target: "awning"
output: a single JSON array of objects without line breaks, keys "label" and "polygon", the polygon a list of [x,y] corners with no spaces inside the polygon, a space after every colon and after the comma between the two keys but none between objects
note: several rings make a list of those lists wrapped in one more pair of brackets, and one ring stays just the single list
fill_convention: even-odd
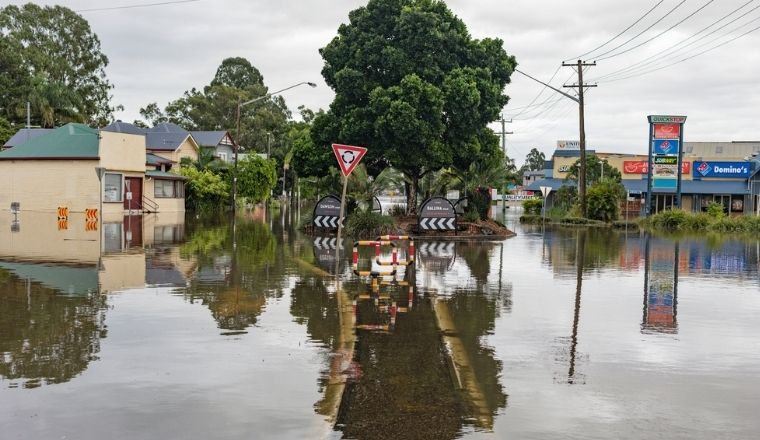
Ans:
[{"label": "awning", "polygon": [[183,180],[187,180],[187,177],[172,173],[155,170],[149,170],[144,174],[148,177],[160,179]]}]

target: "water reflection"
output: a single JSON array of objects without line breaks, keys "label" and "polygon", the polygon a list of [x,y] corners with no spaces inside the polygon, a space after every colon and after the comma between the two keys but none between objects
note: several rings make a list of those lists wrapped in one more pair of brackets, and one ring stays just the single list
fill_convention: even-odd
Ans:
[{"label": "water reflection", "polygon": [[641,332],[677,333],[677,324],[676,320],[678,288],[678,278],[680,247],[678,242],[670,242],[666,240],[653,238],[648,235],[645,238],[644,312]]}]

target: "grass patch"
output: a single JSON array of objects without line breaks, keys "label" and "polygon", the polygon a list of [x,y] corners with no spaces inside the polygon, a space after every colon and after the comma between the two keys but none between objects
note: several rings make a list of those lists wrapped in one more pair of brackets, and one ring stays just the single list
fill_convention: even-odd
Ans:
[{"label": "grass patch", "polygon": [[750,216],[726,217],[720,213],[720,215],[713,213],[692,213],[681,210],[667,210],[643,219],[639,220],[640,226],[645,229],[670,231],[701,232],[706,231],[710,232],[733,233],[756,233],[760,232],[760,217]]}]

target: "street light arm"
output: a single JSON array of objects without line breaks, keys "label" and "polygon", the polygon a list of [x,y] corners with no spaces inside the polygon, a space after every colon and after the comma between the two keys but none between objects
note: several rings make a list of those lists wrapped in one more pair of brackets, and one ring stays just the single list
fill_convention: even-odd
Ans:
[{"label": "street light arm", "polygon": [[316,84],[311,82],[300,82],[300,83],[292,85],[283,89],[273,92],[268,93],[264,95],[241,103],[239,106],[243,106],[265,99],[291,89],[302,85],[307,84],[312,87],[316,87]]}]

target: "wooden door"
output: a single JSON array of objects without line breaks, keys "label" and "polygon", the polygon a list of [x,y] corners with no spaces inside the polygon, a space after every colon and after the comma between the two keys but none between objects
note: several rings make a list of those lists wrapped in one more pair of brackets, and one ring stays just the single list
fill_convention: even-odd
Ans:
[{"label": "wooden door", "polygon": [[141,210],[142,208],[142,178],[125,177],[124,198],[123,196],[124,203],[124,209]]}]

